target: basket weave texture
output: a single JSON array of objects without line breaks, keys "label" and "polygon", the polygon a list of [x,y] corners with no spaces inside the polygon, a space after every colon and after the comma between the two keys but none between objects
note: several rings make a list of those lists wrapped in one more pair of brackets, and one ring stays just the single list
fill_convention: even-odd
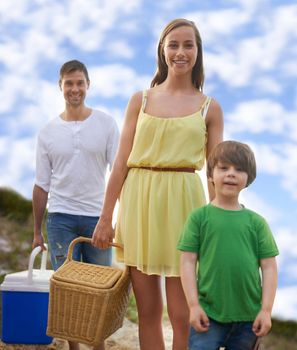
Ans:
[{"label": "basket weave texture", "polygon": [[122,326],[129,298],[130,282],[129,270],[126,266],[124,270],[113,267],[89,264],[71,260],[74,245],[79,242],[90,242],[91,240],[87,238],[80,237],[72,241],[69,247],[67,258],[63,265],[52,275],[50,282],[49,306],[48,317],[47,334],[54,337],[82,343],[92,346],[96,346]]}]

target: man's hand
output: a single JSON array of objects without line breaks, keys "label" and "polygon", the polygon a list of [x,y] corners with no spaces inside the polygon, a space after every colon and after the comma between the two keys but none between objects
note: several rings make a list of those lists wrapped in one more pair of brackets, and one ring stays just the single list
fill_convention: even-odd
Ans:
[{"label": "man's hand", "polygon": [[32,244],[32,249],[33,249],[38,246],[40,246],[42,250],[43,251],[47,249],[45,245],[44,244],[44,239],[42,234],[41,232],[39,233],[34,233],[34,238]]}]

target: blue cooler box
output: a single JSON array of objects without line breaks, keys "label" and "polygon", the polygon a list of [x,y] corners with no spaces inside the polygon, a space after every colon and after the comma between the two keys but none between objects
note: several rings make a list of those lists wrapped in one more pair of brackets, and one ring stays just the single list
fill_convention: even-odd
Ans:
[{"label": "blue cooler box", "polygon": [[37,247],[31,252],[28,271],[19,272],[6,275],[1,287],[2,295],[2,341],[5,343],[20,344],[50,344],[52,341],[52,337],[47,336],[46,332],[48,312],[49,286],[49,280],[54,271],[46,269],[47,250],[42,253],[41,269],[33,269],[34,261],[37,254],[41,251],[41,247]]}]

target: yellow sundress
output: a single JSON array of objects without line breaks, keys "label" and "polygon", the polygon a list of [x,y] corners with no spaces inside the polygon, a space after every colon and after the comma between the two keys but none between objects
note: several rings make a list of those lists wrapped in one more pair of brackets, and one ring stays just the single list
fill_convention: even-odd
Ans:
[{"label": "yellow sundress", "polygon": [[147,94],[145,90],[143,94],[143,103],[138,118],[133,145],[127,164],[130,169],[122,189],[119,206],[115,237],[116,242],[124,243],[124,253],[117,249],[117,260],[134,267],[147,274],[164,275],[168,277],[179,276],[179,262],[180,254],[176,246],[188,214],[195,208],[205,204],[205,193],[199,175],[195,173],[168,171],[151,171],[140,167],[187,168],[193,168],[199,170],[203,167],[205,160],[205,150],[207,134],[204,116],[211,100],[208,96],[199,110],[193,114],[181,117],[165,118],[148,115],[144,109]]}]

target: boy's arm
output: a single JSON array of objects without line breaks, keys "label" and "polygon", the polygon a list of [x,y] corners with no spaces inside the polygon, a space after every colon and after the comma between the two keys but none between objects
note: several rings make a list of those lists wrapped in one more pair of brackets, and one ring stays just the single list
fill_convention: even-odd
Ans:
[{"label": "boy's arm", "polygon": [[207,332],[209,325],[209,320],[206,314],[200,305],[198,299],[198,294],[196,280],[196,275],[197,253],[182,251],[181,254],[181,261],[180,266],[181,276],[181,280],[183,288],[189,308],[190,314],[190,323],[193,328],[199,332]]},{"label": "boy's arm", "polygon": [[266,335],[269,331],[271,327],[271,314],[277,286],[277,268],[275,256],[270,258],[263,259],[262,258],[260,262],[262,274],[262,305],[261,309],[256,318],[253,324],[253,329],[254,333],[258,336],[262,336]]}]

